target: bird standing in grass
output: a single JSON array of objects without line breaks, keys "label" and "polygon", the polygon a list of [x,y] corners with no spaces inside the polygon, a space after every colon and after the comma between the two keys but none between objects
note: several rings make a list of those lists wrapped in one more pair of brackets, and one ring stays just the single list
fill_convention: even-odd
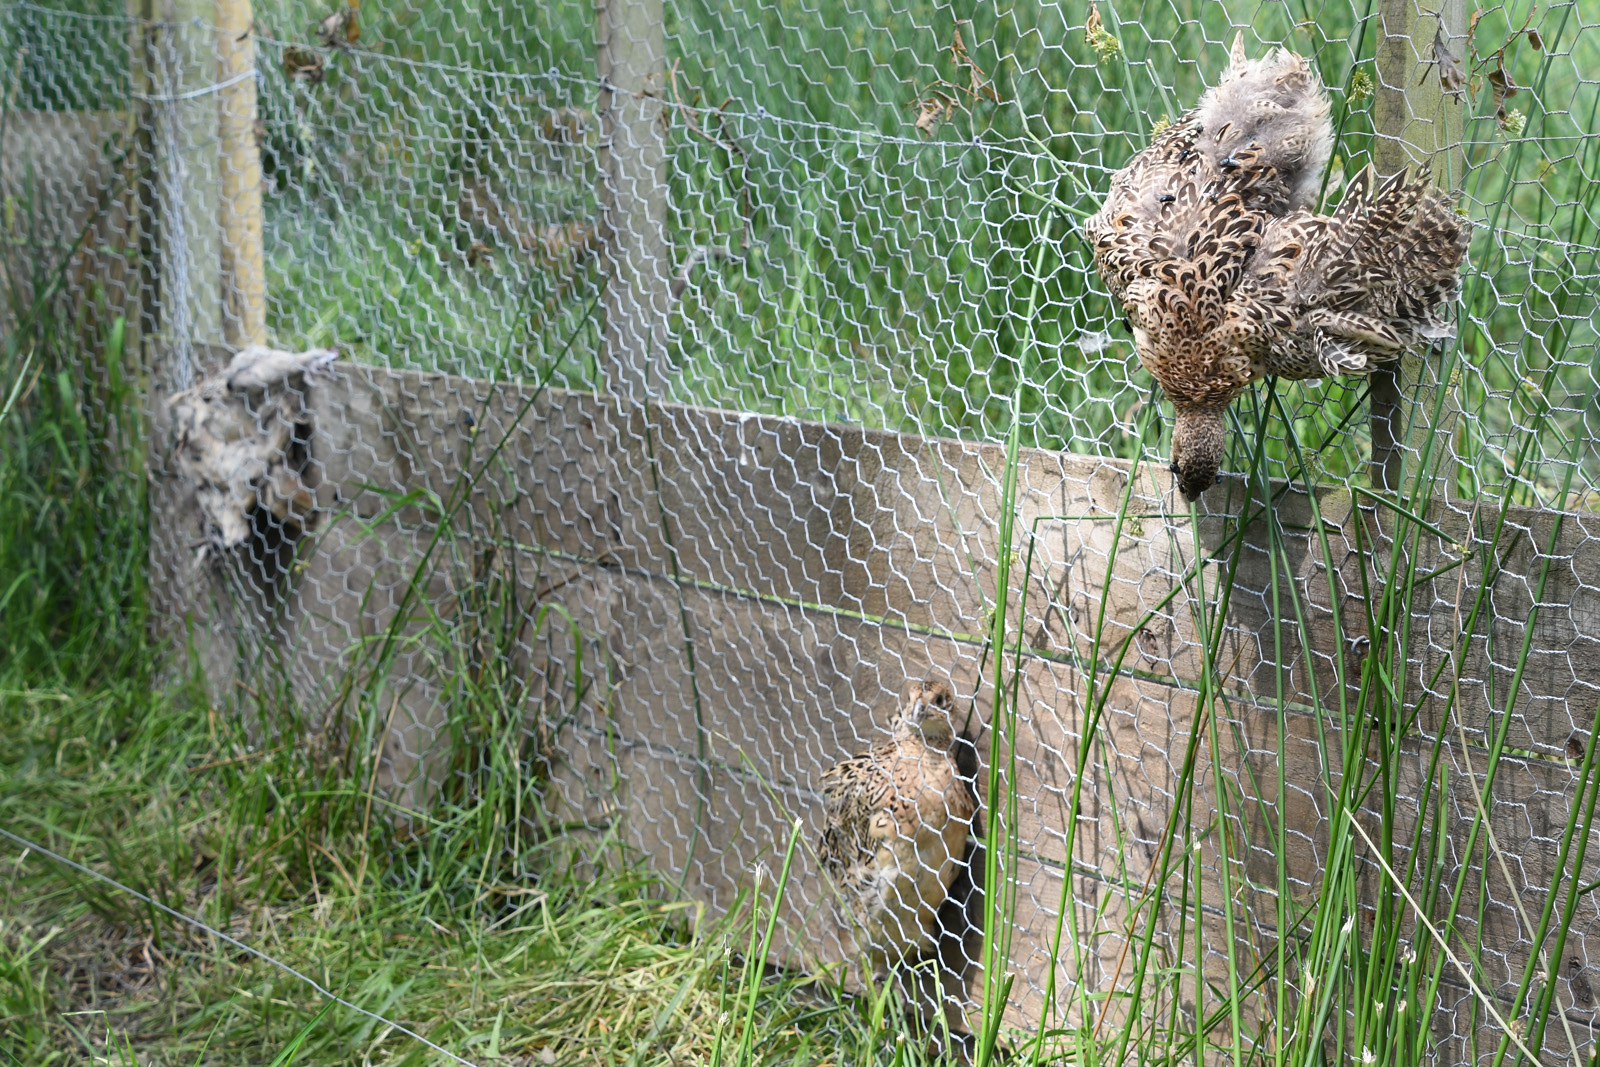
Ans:
[{"label": "bird standing in grass", "polygon": [[879,975],[933,947],[933,922],[962,861],[977,804],[971,786],[958,769],[953,751],[958,737],[952,718],[955,704],[951,687],[940,680],[909,684],[890,739],[868,751],[835,764],[822,777],[826,821],[818,849],[819,859],[862,923],[867,950]]},{"label": "bird standing in grass", "polygon": [[1194,109],[1163,130],[1113,178],[1104,205],[1085,225],[1100,273],[1126,313],[1140,359],[1175,405],[1171,468],[1186,499],[1193,500],[1214,483],[1225,451],[1225,408],[1257,379],[1269,374],[1295,379],[1364,374],[1425,339],[1451,335],[1442,311],[1454,296],[1471,229],[1424,169],[1380,179],[1369,166],[1352,177],[1331,216],[1312,212],[1333,142],[1327,93],[1306,59],[1278,48],[1256,61],[1245,58],[1241,34],[1234,42],[1229,69]]}]

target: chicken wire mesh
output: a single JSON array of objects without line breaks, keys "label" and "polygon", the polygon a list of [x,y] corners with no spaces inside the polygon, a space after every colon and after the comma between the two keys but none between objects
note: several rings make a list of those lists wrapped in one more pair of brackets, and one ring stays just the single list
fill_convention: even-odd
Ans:
[{"label": "chicken wire mesh", "polygon": [[[1227,974],[1275,974],[1280,933],[1301,944],[1351,805],[1390,829],[1409,909],[1367,856],[1354,937],[1390,930],[1426,962],[1442,958],[1414,915],[1450,905],[1467,974],[1440,962],[1429,1055],[1442,1062],[1492,1058],[1506,1013],[1531,1015],[1517,989],[1534,958],[1559,1007],[1544,1054],[1573,1063],[1589,1054],[1595,1017],[1587,943],[1595,906],[1574,896],[1559,960],[1541,932],[1590,869],[1569,847],[1599,683],[1593,548],[1596,221],[1599,28],[1580,5],[1503,6],[1148,2],[973,7],[832,0],[812,6],[654,2],[306,6],[142,0],[134,9],[0,4],[8,69],[2,150],[10,325],[41,298],[71,306],[86,404],[120,373],[105,338],[120,316],[147,398],[155,602],[222,692],[250,715],[265,692],[298,708],[306,742],[371,752],[391,800],[403,810],[510,784],[525,816],[505,845],[513,865],[555,830],[641,856],[681,892],[727,910],[776,863],[795,817],[807,843],[786,899],[779,954],[818,969],[859,954],[849,899],[818,868],[824,770],[885,740],[907,681],[950,678],[971,744],[955,748],[980,804],[978,832],[933,927],[944,997],[970,1010],[981,996],[985,870],[1014,887],[1012,1021],[1107,1014],[1141,950],[1170,975],[1144,1010],[1204,1030]],[[1338,141],[1326,201],[1369,159],[1387,171],[1426,154],[1476,225],[1454,347],[1407,364],[1404,379],[1283,384],[1238,402],[1226,483],[1191,522],[1165,475],[1163,408],[1098,277],[1078,225],[1119,165],[1214,82],[1238,29],[1253,54],[1280,42],[1310,57],[1332,94]],[[1404,540],[1373,486],[1374,425],[1433,503]],[[1379,755],[1350,745],[1378,674],[1402,711]],[[262,343],[339,355],[278,368],[229,360]],[[1244,1023],[1270,1028],[1276,987],[1257,978]],[[1016,538],[1006,541],[1007,437],[1016,427]],[[1493,759],[1490,854],[1472,786]],[[992,655],[997,589],[1011,589],[1007,654]],[[1016,843],[996,869],[977,845],[990,823]],[[1289,483],[1264,515],[1243,474]],[[1382,623],[1386,579],[1408,586],[1405,612]],[[41,255],[67,267],[54,289],[34,267]],[[1386,801],[1339,791],[1384,777]],[[1007,790],[986,792],[995,753]]]}]

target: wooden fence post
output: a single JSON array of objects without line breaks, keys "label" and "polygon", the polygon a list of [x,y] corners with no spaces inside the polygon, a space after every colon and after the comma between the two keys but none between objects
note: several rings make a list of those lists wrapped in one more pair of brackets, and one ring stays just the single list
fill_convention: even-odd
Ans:
[{"label": "wooden fence post", "polygon": [[660,95],[663,91],[665,48],[663,0],[597,0],[597,73],[599,81],[601,216],[601,261],[607,276],[602,304],[604,319],[601,359],[606,387],[615,395],[639,402],[659,394],[664,375],[666,327],[671,269],[668,262],[666,149]]},{"label": "wooden fence post", "polygon": [[[1375,132],[1375,163],[1380,173],[1387,176],[1409,165],[1431,162],[1436,183],[1445,188],[1455,188],[1463,179],[1463,92],[1447,92],[1441,77],[1449,72],[1437,63],[1436,40],[1465,65],[1467,24],[1465,0],[1381,0],[1376,63],[1378,84],[1372,112]],[[1406,449],[1418,454],[1427,434],[1438,428],[1427,426],[1424,415],[1432,406],[1426,367],[1410,356],[1400,365],[1372,374],[1370,420],[1372,443],[1371,478],[1375,487],[1396,493],[1403,492],[1400,469]],[[1417,408],[1408,425],[1405,416],[1405,376],[1410,375]]]},{"label": "wooden fence post", "polygon": [[[212,569],[196,566],[192,541],[197,506],[194,487],[177,478],[169,462],[174,432],[165,402],[174,393],[189,388],[226,358],[226,346],[253,340],[242,328],[249,318],[224,300],[224,253],[251,247],[248,217],[254,214],[254,275],[262,296],[259,165],[224,168],[242,134],[254,149],[253,118],[232,110],[248,95],[247,109],[254,110],[253,41],[236,41],[242,29],[225,24],[224,0],[128,0],[132,36],[131,61],[138,127],[137,164],[146,175],[139,180],[140,313],[142,356],[151,373],[148,397],[151,535],[149,552],[153,626],[202,672],[214,700],[232,699],[239,668],[234,637],[239,631],[228,588]],[[247,256],[234,255],[227,277],[235,278],[229,292],[248,291],[237,278],[252,267]],[[244,29],[249,27],[248,3],[231,0],[245,10]],[[223,180],[235,179],[225,203]],[[237,73],[238,85],[218,87]],[[253,210],[248,186],[255,173]],[[229,123],[243,117],[242,129]]]},{"label": "wooden fence post", "polygon": [[218,67],[215,0],[132,0],[129,5],[143,42],[135,60],[150,123],[149,151],[153,163],[148,223],[157,266],[149,300],[160,378],[173,389],[186,389],[196,380],[195,348],[208,349],[224,344],[221,299],[221,254],[217,102],[213,86]]},{"label": "wooden fence post", "polygon": [[251,0],[216,0],[218,108],[219,143],[222,312],[225,340],[231,348],[266,341],[265,314],[266,291],[262,242],[262,180],[259,147],[255,135],[256,104],[255,57]]}]

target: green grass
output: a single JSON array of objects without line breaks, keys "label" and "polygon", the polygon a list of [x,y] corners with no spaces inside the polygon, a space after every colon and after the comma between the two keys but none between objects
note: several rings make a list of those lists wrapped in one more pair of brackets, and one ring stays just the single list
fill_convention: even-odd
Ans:
[{"label": "green grass", "polygon": [[[396,821],[374,789],[370,760],[389,643],[375,641],[340,712],[348,729],[314,733],[270,691],[253,709],[268,741],[210,702],[203,679],[154,684],[166,651],[149,643],[140,625],[146,540],[138,521],[106,531],[97,512],[65,509],[66,498],[115,499],[143,484],[137,468],[100,468],[63,481],[21,482],[36,467],[32,451],[11,447],[0,460],[0,473],[33,491],[7,497],[0,514],[26,532],[25,509],[55,516],[36,541],[7,542],[24,559],[92,534],[107,538],[73,570],[39,570],[35,598],[52,608],[7,624],[33,640],[0,667],[0,827],[133,889],[138,897],[8,839],[0,880],[0,1063],[345,1064],[442,1062],[437,1053],[369,1016],[328,1002],[309,984],[171,915],[176,911],[251,945],[364,1010],[394,1020],[477,1064],[698,1062],[716,1048],[741,1049],[740,1062],[811,1064],[829,1056],[862,1063],[894,1045],[886,1022],[827,984],[762,966],[789,865],[765,897],[743,901],[723,920],[706,919],[604,842],[584,851],[600,865],[573,867],[574,845],[529,810],[528,776],[542,764],[524,749],[526,722],[503,711],[526,702],[525,678],[506,674],[506,648],[528,638],[527,615],[490,568],[476,574],[469,632],[434,615],[423,632],[449,659],[455,685],[446,694],[459,773],[430,810]],[[76,417],[57,397],[25,390],[0,432],[54,440]],[[451,528],[451,496],[437,516],[440,530]],[[440,558],[456,563],[453,541],[442,538]],[[92,608],[121,614],[91,627]],[[73,349],[56,346],[43,357],[65,360]]]},{"label": "green grass", "polygon": [[[238,1065],[438,1063],[442,1055],[378,1019],[383,1016],[476,1064],[672,1064],[706,1059],[738,1063],[907,1062],[897,1017],[843,995],[835,985],[764,966],[796,841],[776,883],[713,920],[641,869],[615,843],[570,840],[537,811],[542,755],[527,748],[526,718],[505,711],[526,704],[528,676],[510,670],[517,649],[561,624],[559,615],[519,600],[516,577],[450,534],[475,481],[467,477],[446,498],[396,501],[426,510],[439,533],[423,565],[458,569],[471,609],[446,620],[431,603],[402,606],[397,624],[363,648],[324,728],[315,730],[262,671],[249,733],[232,706],[216,706],[203,677],[172,677],[183,657],[153,642],[146,614],[149,560],[141,410],[119,319],[78,312],[82,297],[60,284],[72,250],[13,242],[13,262],[31,263],[29,289],[14,288],[0,369],[6,401],[0,412],[0,564],[9,602],[0,619],[0,827],[7,832],[0,882],[0,1064]],[[394,818],[390,801],[374,793],[373,739],[385,724],[382,694],[395,647],[429,644],[445,673],[453,775],[429,809]],[[557,704],[585,691],[581,669],[551,694]],[[282,966],[245,952],[210,929],[251,946]],[[571,344],[545,361],[548,382]],[[484,470],[505,442],[485,442]]]},{"label": "green grass", "polygon": [[[1073,232],[1052,235],[1062,254],[1042,276],[1032,342],[1017,334],[1006,309],[1021,305],[1043,196],[1083,208],[1162,116],[1176,115],[1217,72],[1234,27],[1310,54],[1332,92],[1344,168],[1361,165],[1373,150],[1371,99],[1349,91],[1358,73],[1370,75],[1378,37],[1367,0],[1328,6],[1105,0],[1100,13],[1121,50],[1099,56],[1083,38],[1083,13],[1033,3],[961,12],[931,0],[825,0],[792,17],[779,5],[690,0],[663,6],[673,78],[664,95],[682,106],[668,132],[672,271],[699,245],[731,251],[698,266],[671,320],[672,399],[974,439],[1002,438],[1020,385],[1023,445],[1128,457],[1138,436],[1130,416],[1151,390]],[[323,83],[297,83],[281,71],[284,48],[308,41],[326,6],[300,0],[262,0],[261,69],[271,333],[284,345],[336,343],[357,358],[384,365],[525,377],[567,336],[601,280],[594,257],[567,249],[539,259],[459,218],[461,181],[487,178],[521,216],[516,228],[593,224],[598,213],[596,131],[556,144],[541,131],[561,108],[593,109],[592,7],[568,2],[501,11],[479,0],[363,9],[360,50],[328,52]],[[1565,8],[1542,9],[1522,0],[1476,20],[1471,43],[1480,59],[1501,52],[1526,123],[1519,137],[1497,128],[1485,66],[1467,92],[1465,203],[1479,225],[1469,260],[1485,281],[1463,311],[1464,348],[1456,379],[1458,454],[1479,457],[1460,471],[1463,496],[1506,482],[1506,461],[1536,424],[1522,496],[1550,501],[1564,464],[1578,462],[1586,484],[1600,478],[1593,455],[1563,458],[1571,441],[1594,435],[1595,294],[1584,283],[1596,258],[1598,146],[1584,136],[1600,113],[1600,85],[1582,74],[1600,64],[1600,35]],[[20,107],[94,106],[127,92],[118,24],[9,6],[0,37],[30,58],[71,52],[79,62],[15,71]],[[1318,456],[1319,477],[1364,479],[1369,446],[1362,388],[1338,384],[1284,387],[1286,417],[1309,439],[1355,415],[1339,444]],[[598,330],[575,346],[557,384],[599,389]],[[914,129],[916,99],[935,88],[963,104],[929,139]],[[956,34],[998,100],[966,92],[973,75],[949,50]],[[1294,463],[1276,444],[1265,459],[1280,478]],[[486,238],[494,254],[468,262],[472,241]],[[1527,383],[1549,370],[1546,395],[1534,398]],[[1532,14],[1540,47],[1518,32]]]},{"label": "green grass", "polygon": [[[689,933],[690,905],[667,903],[653,878],[625,871],[573,877],[556,866],[539,878],[510,878],[463,864],[460,877],[417,884],[403,875],[407,850],[320,827],[309,774],[294,775],[291,763],[238,750],[191,689],[159,696],[124,685],[87,694],[18,689],[13,675],[1,700],[0,823],[259,948],[369,1011],[393,1018],[477,1064],[540,1063],[545,1052],[568,1064],[699,1062],[718,1039],[758,1043],[763,1063],[811,1063],[867,1035],[855,1011],[832,992],[793,976],[747,978],[749,1002],[733,1007],[730,988],[740,980],[741,925],[755,921],[747,911]],[[326,1003],[306,984],[96,882],[8,843],[0,879],[6,903],[0,930],[0,1063],[86,1062],[115,1042],[139,1065],[267,1063]],[[336,1005],[312,1029],[294,1062],[325,1064],[445,1062],[413,1040]],[[382,847],[365,882],[354,873],[362,857]],[[263,789],[277,795],[271,811],[260,812]],[[429,833],[453,831],[447,815]]]}]

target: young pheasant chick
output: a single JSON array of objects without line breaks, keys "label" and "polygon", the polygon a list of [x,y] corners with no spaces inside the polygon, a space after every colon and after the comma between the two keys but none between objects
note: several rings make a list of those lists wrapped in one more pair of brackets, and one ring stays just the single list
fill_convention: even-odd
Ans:
[{"label": "young pheasant chick", "polygon": [[819,859],[860,920],[871,960],[879,976],[933,947],[933,922],[961,863],[976,808],[974,792],[958,770],[952,751],[958,737],[952,719],[955,703],[951,687],[940,680],[909,684],[890,739],[868,751],[837,763],[823,774],[825,825],[818,848]]},{"label": "young pheasant chick", "polygon": [[1140,359],[1175,405],[1171,468],[1185,497],[1191,500],[1215,483],[1225,447],[1224,415],[1229,402],[1267,374],[1296,379],[1362,374],[1394,360],[1422,340],[1451,335],[1442,311],[1455,295],[1471,226],[1431,183],[1426,169],[1380,180],[1370,167],[1354,175],[1332,216],[1312,213],[1332,144],[1327,93],[1305,59],[1278,48],[1257,61],[1245,58],[1241,35],[1233,45],[1230,66],[1217,86],[1113,176],[1105,204],[1086,224],[1100,273],[1126,313]]}]

